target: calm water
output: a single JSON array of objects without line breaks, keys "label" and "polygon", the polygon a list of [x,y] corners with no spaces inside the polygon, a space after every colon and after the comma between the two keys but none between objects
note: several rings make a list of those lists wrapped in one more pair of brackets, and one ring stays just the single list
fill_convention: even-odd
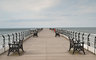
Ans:
[{"label": "calm water", "polygon": [[28,30],[31,28],[9,28],[11,29],[7,28],[0,28],[0,34],[5,34],[14,32],[18,32]]},{"label": "calm water", "polygon": [[[96,27],[80,27],[76,28],[61,28],[64,29],[75,31],[88,33],[96,34]],[[32,28],[9,28],[11,29],[7,28],[0,28],[0,34],[5,34],[15,32],[23,31],[31,29]],[[34,29],[33,27],[32,29]]]},{"label": "calm water", "polygon": [[64,29],[75,31],[88,33],[96,34],[96,27],[80,27],[76,28],[61,28]]}]

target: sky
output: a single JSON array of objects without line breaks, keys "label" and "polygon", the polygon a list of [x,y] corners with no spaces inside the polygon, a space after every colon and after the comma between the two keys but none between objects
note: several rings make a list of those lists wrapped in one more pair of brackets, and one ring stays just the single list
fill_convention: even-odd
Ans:
[{"label": "sky", "polygon": [[0,28],[26,28],[43,27],[96,27],[96,0],[0,0]]}]

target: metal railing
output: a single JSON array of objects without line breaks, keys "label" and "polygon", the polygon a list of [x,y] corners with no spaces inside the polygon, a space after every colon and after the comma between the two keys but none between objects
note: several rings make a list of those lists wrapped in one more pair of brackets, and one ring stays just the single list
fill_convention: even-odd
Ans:
[{"label": "metal railing", "polygon": [[89,51],[95,54],[96,54],[96,34],[92,34],[81,32],[74,31],[61,29],[55,29],[58,31],[62,34],[66,36],[67,36],[67,39],[69,37],[74,39],[77,40],[81,40],[79,41],[84,42],[84,48]]},{"label": "metal railing", "polygon": [[30,30],[25,30],[27,31],[17,32],[12,32],[14,33],[0,35],[0,54],[8,50],[8,44],[14,42],[15,41],[24,40],[30,36],[31,32]]},{"label": "metal railing", "polygon": [[42,29],[43,28],[34,28],[36,29],[32,29],[20,32],[15,32],[7,34],[0,35],[0,54],[8,50],[8,45],[9,43],[13,43],[14,41],[25,40],[33,35],[31,34],[34,33],[36,31],[40,32]]}]

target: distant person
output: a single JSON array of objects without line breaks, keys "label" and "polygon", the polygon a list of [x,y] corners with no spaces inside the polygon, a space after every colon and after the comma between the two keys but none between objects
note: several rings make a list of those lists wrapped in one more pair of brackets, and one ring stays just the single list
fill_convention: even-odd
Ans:
[{"label": "distant person", "polygon": [[56,32],[55,28],[54,27],[54,32]]}]

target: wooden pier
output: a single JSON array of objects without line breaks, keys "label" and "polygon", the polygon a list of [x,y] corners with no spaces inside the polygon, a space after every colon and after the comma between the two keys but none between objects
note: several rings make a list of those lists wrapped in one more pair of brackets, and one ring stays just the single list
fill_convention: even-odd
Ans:
[{"label": "wooden pier", "polygon": [[18,53],[12,54],[9,55],[11,56],[7,56],[7,53],[9,52],[3,53],[5,54],[0,55],[0,60],[96,60],[96,55],[92,54],[92,53],[85,50],[86,55],[83,54],[83,52],[79,53],[72,54],[71,50],[69,53],[68,49],[69,51],[69,40],[68,40],[65,38],[61,36],[59,37],[55,37],[55,33],[52,31],[48,29],[43,29],[38,35],[38,37],[32,37],[28,39],[24,42],[24,52],[25,50],[24,54],[22,51],[20,56],[19,57]]}]

